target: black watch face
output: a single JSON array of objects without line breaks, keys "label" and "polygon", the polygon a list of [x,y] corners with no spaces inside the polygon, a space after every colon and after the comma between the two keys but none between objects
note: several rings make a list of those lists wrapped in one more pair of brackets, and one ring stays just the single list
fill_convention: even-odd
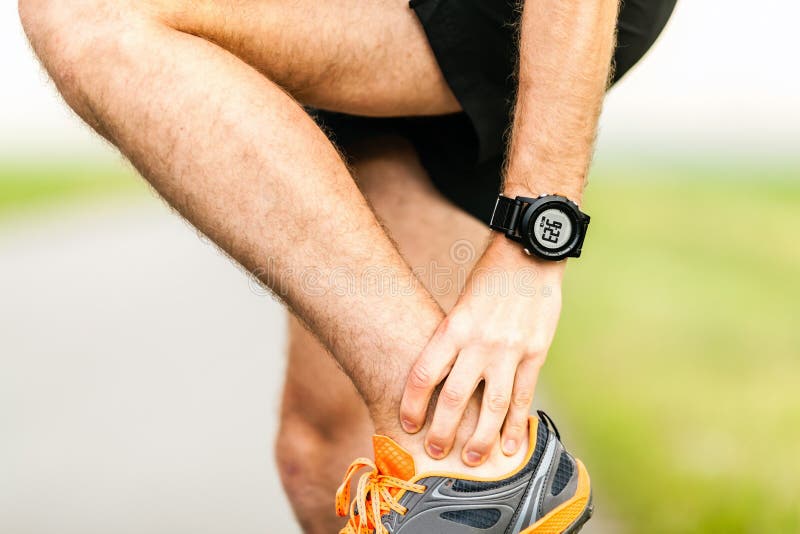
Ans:
[{"label": "black watch face", "polygon": [[530,234],[532,238],[537,244],[546,249],[555,251],[564,247],[570,240],[574,233],[574,228],[572,220],[564,211],[552,207],[543,210],[537,214],[530,229]]},{"label": "black watch face", "polygon": [[565,258],[571,255],[579,255],[579,251],[582,240],[582,231],[580,213],[577,208],[561,197],[552,196],[535,199],[523,215],[522,225],[526,230],[525,234],[527,248],[529,252],[543,258],[558,260]]}]

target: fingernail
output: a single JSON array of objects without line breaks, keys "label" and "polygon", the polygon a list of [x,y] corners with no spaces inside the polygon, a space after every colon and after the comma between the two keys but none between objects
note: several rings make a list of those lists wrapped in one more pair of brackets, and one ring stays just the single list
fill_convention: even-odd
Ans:
[{"label": "fingernail", "polygon": [[516,450],[516,444],[515,440],[511,439],[507,439],[504,443],[503,449],[505,454],[509,455],[514,453]]},{"label": "fingernail", "polygon": [[482,459],[482,455],[478,453],[473,451],[470,451],[466,453],[465,457],[468,464],[479,464]]},{"label": "fingernail", "polygon": [[433,458],[438,459],[442,457],[444,452],[442,448],[438,446],[433,444],[429,444],[428,449],[429,453]]},{"label": "fingernail", "polygon": [[418,427],[411,421],[405,418],[404,417],[401,421],[404,430],[409,433],[414,433],[418,431]]}]

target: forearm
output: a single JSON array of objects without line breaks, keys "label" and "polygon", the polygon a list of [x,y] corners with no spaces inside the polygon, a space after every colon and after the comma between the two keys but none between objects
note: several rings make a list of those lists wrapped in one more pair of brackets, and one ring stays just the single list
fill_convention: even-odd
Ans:
[{"label": "forearm", "polygon": [[507,172],[504,190],[506,195],[562,194],[578,203],[581,199],[592,152],[601,106],[608,80],[615,38],[615,28],[619,0],[589,0],[577,2],[565,2],[557,0],[532,0],[525,2],[522,16],[520,38],[519,79]]}]

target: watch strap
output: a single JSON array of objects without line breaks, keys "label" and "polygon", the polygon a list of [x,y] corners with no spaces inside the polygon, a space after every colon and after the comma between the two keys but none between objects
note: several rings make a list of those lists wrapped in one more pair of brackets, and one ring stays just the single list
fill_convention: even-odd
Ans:
[{"label": "watch strap", "polygon": [[499,195],[496,202],[489,224],[491,229],[504,232],[509,236],[516,234],[516,228],[518,224],[521,206],[521,202],[515,199]]}]

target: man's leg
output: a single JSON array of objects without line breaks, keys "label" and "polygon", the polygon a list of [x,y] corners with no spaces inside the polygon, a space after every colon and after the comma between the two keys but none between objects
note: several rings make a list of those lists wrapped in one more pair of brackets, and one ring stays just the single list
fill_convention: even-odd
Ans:
[{"label": "man's leg", "polygon": [[[374,432],[366,406],[348,377],[337,367],[333,358],[312,334],[290,317],[289,338],[289,358],[282,410],[282,421],[276,448],[276,455],[283,483],[297,516],[306,533],[325,533],[336,532],[344,522],[333,514],[332,497],[350,461],[355,457],[371,455],[369,436]],[[454,304],[461,283],[488,239],[488,229],[442,197],[432,186],[413,149],[407,142],[396,138],[380,138],[364,144],[354,152],[353,173],[388,233],[411,266],[420,272],[422,281],[446,311]],[[434,283],[430,272],[435,265],[439,276]]]},{"label": "man's leg", "polygon": [[[254,46],[243,46],[253,35],[237,28],[236,10],[261,5],[254,2],[230,3],[229,16],[220,16],[213,8],[229,4],[216,1],[163,5],[153,2],[21,0],[21,18],[32,44],[70,106],[95,129],[114,143],[171,205],[246,268],[256,274],[279,295],[329,349],[364,398],[377,429],[406,445],[424,469],[434,463],[423,452],[422,433],[410,437],[399,428],[398,405],[411,365],[443,317],[442,309],[421,286],[380,226],[335,149],[298,104],[281,88],[281,82],[312,102],[344,101],[355,107],[363,100],[363,110],[342,106],[343,111],[406,114],[452,111],[452,95],[441,86],[441,76],[418,28],[400,0],[380,2],[338,2],[316,28],[297,27],[306,33],[289,40],[293,21],[332,3],[282,2],[301,11],[297,18],[277,17],[255,10],[247,23],[263,21],[264,36],[272,36]],[[367,42],[380,49],[378,63],[352,51],[351,34],[373,36]],[[241,50],[284,50],[282,65],[260,65]],[[476,473],[494,474],[514,463],[496,450]],[[344,271],[355,283],[351,291],[336,295],[333,279]],[[371,68],[370,84],[356,98],[343,96]],[[439,468],[463,469],[459,458],[447,458]],[[453,450],[460,450],[474,421],[474,413]],[[319,80],[319,86],[297,87],[285,80]],[[327,61],[304,56],[311,51],[325,52]],[[401,94],[387,80],[405,80]],[[181,23],[210,12],[201,24]],[[386,293],[388,283],[411,290]],[[373,8],[367,17],[359,9],[363,4]],[[309,76],[307,70],[321,65],[322,71]],[[320,39],[325,47],[305,46]],[[366,69],[353,68],[352,63],[364,62]],[[382,274],[375,286],[375,268]],[[409,79],[417,90],[408,90]]]}]

